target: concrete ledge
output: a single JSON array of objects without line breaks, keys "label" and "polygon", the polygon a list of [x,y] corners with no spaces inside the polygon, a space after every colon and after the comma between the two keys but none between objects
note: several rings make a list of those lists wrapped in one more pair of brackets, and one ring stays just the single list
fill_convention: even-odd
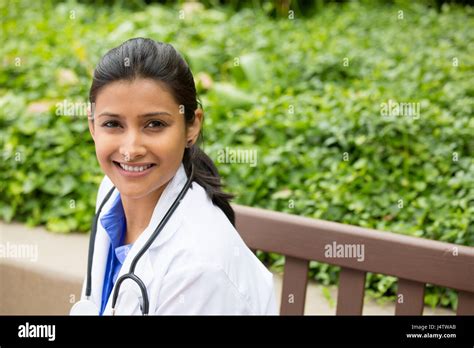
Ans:
[{"label": "concrete ledge", "polygon": [[[17,223],[7,224],[0,222],[0,239],[3,251],[10,254],[0,255],[0,315],[67,315],[72,305],[79,297],[87,265],[88,234],[53,234],[40,227],[30,228],[22,224]],[[322,286],[313,281],[308,281],[305,310],[305,315],[335,315],[335,305],[337,297],[337,286],[330,287],[329,292],[334,303],[332,305],[324,296]],[[393,303],[381,305],[370,299],[366,298],[364,304],[363,315],[394,315],[395,307]],[[424,315],[454,315],[454,312],[446,309],[425,307]],[[278,304],[281,300],[282,286],[282,276],[275,273],[275,288]]]},{"label": "concrete ledge", "polygon": [[0,239],[5,257],[0,257],[0,314],[25,315],[57,315],[68,314],[72,304],[79,298],[87,263],[88,236],[84,234],[75,234],[65,235],[46,232],[44,228],[30,228],[19,223],[7,224],[0,222]]},{"label": "concrete ledge", "polygon": [[0,309],[0,314],[5,315],[61,315],[68,314],[72,304],[68,301],[73,301],[79,298],[81,286],[79,282],[75,281],[50,273],[39,273],[34,270],[29,270],[11,263],[9,264],[3,264],[0,268],[0,276],[2,280],[1,293],[2,299]]}]

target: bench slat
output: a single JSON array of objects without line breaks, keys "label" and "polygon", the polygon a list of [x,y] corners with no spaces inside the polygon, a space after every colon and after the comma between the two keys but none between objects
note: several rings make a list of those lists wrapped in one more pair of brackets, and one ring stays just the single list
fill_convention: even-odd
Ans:
[{"label": "bench slat", "polygon": [[281,302],[280,315],[304,315],[304,310],[308,277],[308,268],[309,262],[306,260],[285,256],[285,263],[283,281],[282,298]]},{"label": "bench slat", "polygon": [[[249,247],[290,256],[302,259],[317,261],[367,272],[389,275],[399,278],[416,280],[424,284],[428,283],[464,291],[474,292],[473,272],[474,266],[474,248],[466,246],[431,240],[348,225],[255,208],[233,205],[236,213],[236,221],[237,229],[244,240]],[[364,245],[366,250],[370,250],[363,263],[355,258],[334,258],[328,259],[324,246],[333,244],[336,239],[339,244],[351,245],[356,244]]]},{"label": "bench slat", "polygon": [[396,304],[395,315],[422,315],[424,306],[424,300],[425,284],[407,279],[399,278],[398,283],[397,302]]},{"label": "bench slat", "polygon": [[342,267],[340,271],[339,279],[338,294],[336,315],[361,315],[363,306],[365,283],[365,272],[349,268]]},{"label": "bench slat", "polygon": [[474,315],[474,293],[467,292],[463,291],[458,291],[458,302],[457,315]]}]

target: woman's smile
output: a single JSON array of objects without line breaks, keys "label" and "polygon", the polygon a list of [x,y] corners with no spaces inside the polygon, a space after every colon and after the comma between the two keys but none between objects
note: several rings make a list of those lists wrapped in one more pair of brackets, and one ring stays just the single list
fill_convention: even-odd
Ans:
[{"label": "woman's smile", "polygon": [[120,162],[112,161],[117,169],[119,173],[127,177],[142,177],[147,175],[153,170],[156,165],[157,164],[151,163],[122,163]]}]

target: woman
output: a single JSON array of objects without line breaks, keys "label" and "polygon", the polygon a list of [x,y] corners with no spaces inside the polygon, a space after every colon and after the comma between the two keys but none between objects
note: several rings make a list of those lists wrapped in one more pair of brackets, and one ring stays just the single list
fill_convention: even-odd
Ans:
[{"label": "woman", "polygon": [[[231,195],[222,192],[219,175],[211,159],[200,148],[203,112],[198,106],[193,76],[186,62],[171,45],[142,38],[134,38],[106,53],[95,70],[90,93],[90,101],[94,107],[89,118],[89,129],[94,140],[98,162],[105,175],[99,189],[97,207],[105,202],[98,216],[96,237],[92,239],[92,259],[90,275],[90,291],[86,293],[87,277],[81,297],[96,309],[90,314],[277,314],[272,275],[244,243],[234,227],[234,213],[229,203]],[[141,251],[192,174],[190,186],[163,229],[143,254]],[[133,269],[138,281],[120,278],[130,271],[134,257],[141,254]],[[72,309],[71,314],[83,313]]]}]

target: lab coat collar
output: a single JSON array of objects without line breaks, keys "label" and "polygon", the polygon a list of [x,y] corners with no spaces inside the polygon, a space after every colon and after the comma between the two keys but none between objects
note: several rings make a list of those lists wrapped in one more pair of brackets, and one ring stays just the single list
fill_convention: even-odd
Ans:
[{"label": "lab coat collar", "polygon": [[[149,239],[185,184],[188,178],[182,162],[175,175],[170,181],[163,192],[153,212],[152,217],[148,226],[137,239],[130,250],[117,278],[118,279],[123,275],[129,272],[131,262]],[[177,230],[181,223],[181,219],[177,218],[177,210],[152,244],[139,260],[135,269],[135,273],[143,282],[147,290],[154,277],[152,264],[149,251],[165,243],[173,234]],[[140,312],[139,305],[137,299],[142,297],[138,287],[133,281],[126,280],[121,284],[120,293],[117,303],[116,314]],[[104,314],[111,314],[111,309],[112,297],[111,295],[104,311]],[[115,289],[115,283],[112,295]],[[150,311],[154,310],[150,307]]]},{"label": "lab coat collar", "polygon": [[124,236],[124,232],[126,224],[124,212],[120,194],[117,194],[114,199],[112,205],[108,211],[100,218],[100,223],[104,228],[108,235],[112,244],[112,247],[114,250],[119,247],[122,241]]},{"label": "lab coat collar", "polygon": [[[163,192],[154,210],[148,226],[140,236],[139,239],[142,239],[146,242],[153,233],[160,222],[168,210],[171,206],[188,179],[183,164],[181,163],[174,177],[170,181]],[[150,247],[150,250],[164,244],[171,236],[181,222],[181,219],[176,218],[177,213],[176,211]],[[192,190],[192,186],[188,189]]]}]

